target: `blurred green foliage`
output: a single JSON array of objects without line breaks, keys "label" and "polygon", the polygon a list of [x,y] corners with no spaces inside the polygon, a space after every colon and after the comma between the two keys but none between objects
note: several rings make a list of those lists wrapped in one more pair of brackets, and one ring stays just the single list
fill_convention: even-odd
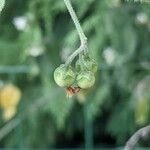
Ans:
[{"label": "blurred green foliage", "polygon": [[[37,148],[60,147],[84,147],[84,137],[90,136],[89,129],[93,134],[93,141],[95,146],[113,146],[124,145],[127,139],[139,128],[150,123],[150,106],[149,111],[145,111],[137,105],[141,98],[149,107],[150,103],[150,79],[149,75],[150,71],[150,46],[149,42],[150,36],[150,11],[148,3],[137,3],[118,0],[71,0],[85,32],[88,38],[88,43],[91,56],[96,59],[99,66],[99,70],[97,74],[97,79],[95,87],[89,91],[82,91],[71,99],[67,99],[64,89],[57,87],[53,79],[53,71],[59,64],[64,62],[69,55],[79,46],[79,38],[64,4],[62,0],[7,0],[0,17],[0,80],[4,83],[10,82],[16,85],[21,89],[23,96],[18,107],[17,115],[25,113],[29,107],[36,108],[36,101],[41,100],[41,97],[46,96],[42,100],[43,102],[34,113],[28,114],[25,120],[6,136],[2,139],[0,147],[16,147],[20,148],[25,147]],[[19,74],[16,67],[13,72],[13,67],[26,66],[25,69],[21,69]],[[138,115],[144,118],[142,122],[136,122]],[[0,126],[3,127],[6,123],[0,118]],[[150,146],[148,141],[142,144]],[[12,73],[10,70],[11,65]]]}]

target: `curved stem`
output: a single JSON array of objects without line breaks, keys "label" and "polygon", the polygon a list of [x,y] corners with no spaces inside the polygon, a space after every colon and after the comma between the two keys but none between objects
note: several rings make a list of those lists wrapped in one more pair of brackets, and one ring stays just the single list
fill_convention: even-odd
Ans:
[{"label": "curved stem", "polygon": [[82,53],[83,50],[84,52],[86,45],[81,45],[74,53],[69,56],[65,64],[66,64],[66,66],[70,65],[70,64],[74,59],[75,57],[81,53]]},{"label": "curved stem", "polygon": [[70,2],[70,0],[64,0],[64,2],[67,8],[74,23],[80,38],[81,43],[82,45],[85,41],[86,43],[87,37],[85,35],[81,26],[78,18],[77,17],[75,12]]},{"label": "curved stem", "polygon": [[150,125],[147,126],[140,129],[132,135],[132,136],[127,142],[125,146],[124,150],[132,150],[137,143],[140,139],[141,138],[143,138],[149,135],[150,133]]},{"label": "curved stem", "polygon": [[77,31],[78,32],[81,44],[79,48],[71,55],[70,55],[65,64],[68,65],[72,62],[75,57],[83,51],[86,50],[87,46],[87,38],[84,33],[79,21],[79,19],[78,19],[74,10],[70,2],[70,0],[64,0],[64,2],[68,10],[73,21]]}]

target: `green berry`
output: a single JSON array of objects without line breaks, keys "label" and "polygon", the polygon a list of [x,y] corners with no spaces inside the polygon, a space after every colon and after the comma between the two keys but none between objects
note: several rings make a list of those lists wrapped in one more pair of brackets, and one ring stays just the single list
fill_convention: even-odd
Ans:
[{"label": "green berry", "polygon": [[86,68],[89,68],[87,69],[95,74],[97,72],[98,68],[98,66],[94,59],[91,58],[87,56],[86,58],[86,56],[84,57],[85,63]]},{"label": "green berry", "polygon": [[74,72],[71,67],[72,66],[67,67],[63,64],[61,65],[57,68],[56,69],[54,72],[54,79],[57,84],[61,87],[69,87],[74,83],[76,76]]},{"label": "green berry", "polygon": [[75,68],[77,72],[80,72],[81,71],[82,65],[79,59],[78,59],[75,64]]},{"label": "green berry", "polygon": [[84,68],[89,71],[93,72],[95,75],[96,71],[97,73],[98,67],[94,59],[91,59],[91,58],[87,56],[83,56],[83,62],[80,61],[82,60],[77,60],[75,66],[77,72],[80,72],[82,69],[81,69],[83,65],[83,68]]},{"label": "green berry", "polygon": [[81,71],[78,75],[76,81],[77,81],[77,85],[81,88],[83,89],[87,89],[93,86],[95,82],[95,77],[93,73],[89,71]]}]

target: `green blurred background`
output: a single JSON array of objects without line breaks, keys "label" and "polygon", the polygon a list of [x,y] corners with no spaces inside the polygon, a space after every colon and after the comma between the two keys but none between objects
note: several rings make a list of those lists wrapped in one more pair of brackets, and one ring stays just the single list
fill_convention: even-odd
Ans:
[{"label": "green blurred background", "polygon": [[[104,149],[104,147],[110,148],[123,146],[131,135],[140,128],[150,123],[150,25],[150,3],[118,0],[71,0],[74,7],[81,22],[84,31],[88,38],[89,51],[92,57],[97,61],[99,68],[96,78],[96,83],[94,87],[88,91],[82,91],[71,99],[67,99],[65,90],[56,85],[53,79],[53,72],[55,68],[65,61],[68,56],[79,46],[79,38],[65,6],[62,0],[6,0],[5,6],[0,17],[0,93],[5,92],[4,96],[1,96],[1,101],[5,101],[9,106],[9,98],[12,102],[12,93],[17,95],[18,91],[22,93],[19,103],[14,106],[16,113],[9,115],[9,119],[4,117],[4,112],[6,108],[1,107],[0,114],[0,147],[5,148],[100,148]],[[145,140],[140,140],[139,147],[146,147],[150,150],[150,138],[147,137]]]}]

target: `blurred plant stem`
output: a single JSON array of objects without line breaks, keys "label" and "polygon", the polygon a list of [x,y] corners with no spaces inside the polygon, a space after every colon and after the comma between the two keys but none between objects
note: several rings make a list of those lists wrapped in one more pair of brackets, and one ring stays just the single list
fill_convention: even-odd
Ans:
[{"label": "blurred plant stem", "polygon": [[148,136],[150,133],[150,125],[147,126],[140,129],[131,136],[131,137],[127,142],[125,146],[124,150],[133,150],[135,145],[137,144],[139,140],[144,138]]},{"label": "blurred plant stem", "polygon": [[71,55],[69,57],[66,62],[67,67],[69,65],[70,65],[73,60],[78,54],[82,53],[82,51],[86,51],[88,50],[87,47],[87,38],[84,33],[79,21],[79,19],[78,19],[76,14],[74,10],[70,1],[71,0],[64,0],[64,2],[67,8],[74,23],[77,31],[79,35],[80,41],[81,43],[79,48]]},{"label": "blurred plant stem", "polygon": [[15,73],[13,74],[22,73],[27,73],[31,72],[31,71],[33,67],[32,66],[22,65],[13,66],[3,65],[5,66],[0,66],[0,74],[4,73],[2,74],[6,73],[11,74]]},{"label": "blurred plant stem", "polygon": [[88,101],[86,101],[84,105],[84,109],[83,107],[84,111],[84,133],[85,145],[85,149],[93,149],[93,121],[90,116],[88,109]]}]

